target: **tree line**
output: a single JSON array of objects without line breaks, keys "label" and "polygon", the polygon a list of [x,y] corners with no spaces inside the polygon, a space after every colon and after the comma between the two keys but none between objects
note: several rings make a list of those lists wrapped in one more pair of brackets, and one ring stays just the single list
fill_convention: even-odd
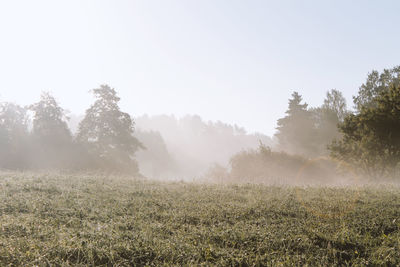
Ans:
[{"label": "tree line", "polygon": [[243,128],[236,125],[232,125],[218,121],[206,121],[197,115],[188,115],[178,118],[172,115],[142,115],[135,118],[136,128],[134,134],[146,148],[137,151],[136,157],[142,174],[148,177],[164,179],[191,179],[201,176],[208,169],[211,164],[216,163],[225,166],[229,163],[230,157],[244,149],[257,148],[260,140],[267,145],[271,146],[273,142],[271,138],[260,133],[249,133]]},{"label": "tree line", "polygon": [[[140,155],[141,160],[152,162],[148,167],[151,172],[156,173],[164,170],[173,171],[174,160],[170,156],[163,137],[179,135],[182,143],[185,139],[185,135],[197,136],[186,143],[183,147],[193,147],[191,153],[183,157],[197,159],[197,155],[207,147],[218,161],[219,144],[238,149],[238,144],[252,144],[258,135],[250,136],[241,128],[220,123],[204,123],[199,117],[193,116],[179,121],[173,118],[141,118],[142,124],[152,125],[153,120],[162,120],[165,129],[162,134],[148,130],[135,132],[135,122],[129,114],[121,111],[118,104],[120,100],[115,90],[106,84],[91,91],[94,97],[94,103],[87,109],[74,134],[69,130],[67,113],[48,92],[43,93],[39,101],[26,107],[7,102],[0,103],[0,168],[24,170],[32,169],[93,170],[138,173],[139,167],[134,154],[140,149],[146,149],[140,139],[155,147],[153,152]],[[384,177],[398,177],[400,166],[400,65],[382,72],[372,71],[353,98],[354,107],[349,109],[345,99],[340,91],[335,89],[328,91],[320,107],[309,107],[298,92],[294,92],[289,100],[285,116],[277,121],[277,131],[273,141],[260,135],[260,139],[267,140],[268,144],[261,142],[259,149],[245,150],[232,156],[228,170],[216,164],[211,168],[208,174],[212,176],[227,177],[231,179],[264,179],[268,177],[282,178],[295,176],[301,166],[312,160],[323,157],[351,165],[351,168],[364,175],[376,179]],[[338,168],[329,164],[322,164],[326,167],[313,171],[319,175],[327,172],[325,168]],[[154,163],[162,167],[154,169]],[[196,147],[190,142],[199,143]],[[170,140],[168,145],[174,144]]]},{"label": "tree line", "polygon": [[274,137],[277,144],[271,148],[261,143],[259,148],[240,152],[231,158],[229,169],[216,165],[212,167],[207,175],[217,179],[221,177],[231,180],[281,181],[297,177],[300,171],[307,165],[306,171],[301,174],[309,179],[320,177],[323,180],[332,175],[340,174],[340,168],[350,170],[358,176],[375,180],[399,177],[400,165],[400,65],[390,69],[384,69],[382,73],[375,71],[369,73],[365,82],[359,87],[358,94],[353,97],[354,108],[350,110],[347,106],[346,100],[340,91],[333,89],[327,92],[323,104],[319,107],[313,108],[303,101],[302,97],[298,92],[294,92],[289,100],[288,107],[285,116],[277,121],[277,131]]},{"label": "tree line", "polygon": [[[142,145],[133,134],[134,130],[134,122],[129,114],[122,112],[117,104],[120,100],[115,90],[107,85],[103,85],[91,91],[96,101],[86,111],[84,118],[79,125],[77,134],[73,135],[68,127],[66,111],[61,108],[53,96],[46,92],[42,93],[39,101],[25,108],[13,103],[4,102],[0,104],[0,168],[24,170],[29,169],[50,169],[123,171],[134,173],[138,173],[138,167],[133,155]],[[29,112],[33,113],[30,121]]]}]

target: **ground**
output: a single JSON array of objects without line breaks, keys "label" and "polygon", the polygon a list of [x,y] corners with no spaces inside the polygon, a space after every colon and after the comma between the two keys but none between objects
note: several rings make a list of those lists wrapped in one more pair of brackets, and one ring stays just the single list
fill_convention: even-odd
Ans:
[{"label": "ground", "polygon": [[18,173],[0,173],[0,265],[24,265],[55,266],[82,265],[125,266],[162,265],[275,266],[316,265],[320,266],[335,265],[381,265],[394,266],[400,264],[400,189],[394,186],[338,188],[322,188],[278,187],[262,185],[226,185],[177,182],[160,182],[124,177],[97,175],[73,175]]}]

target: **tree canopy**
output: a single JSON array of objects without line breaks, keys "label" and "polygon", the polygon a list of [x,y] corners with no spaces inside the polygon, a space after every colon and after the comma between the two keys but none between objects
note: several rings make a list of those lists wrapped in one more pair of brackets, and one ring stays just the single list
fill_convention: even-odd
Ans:
[{"label": "tree canopy", "polygon": [[118,103],[120,100],[115,90],[107,85],[102,85],[98,88],[92,90],[95,100],[94,104],[86,111],[85,116],[79,125],[77,140],[79,143],[87,148],[89,154],[93,160],[93,164],[100,168],[106,167],[110,169],[128,169],[137,172],[138,167],[134,158],[134,153],[141,147],[141,143],[133,136],[134,128],[134,122],[128,113],[121,112]]},{"label": "tree canopy", "polygon": [[297,92],[293,92],[292,97],[289,101],[288,109],[285,117],[278,120],[277,124],[278,124],[276,136],[278,140],[280,149],[295,154],[300,154],[309,156],[314,154],[313,138],[314,132],[314,123],[311,112],[307,109],[308,105],[307,103],[302,103],[302,96]]},{"label": "tree canopy", "polygon": [[58,168],[62,168],[70,164],[72,144],[72,136],[68,127],[67,122],[68,118],[64,109],[61,108],[53,96],[47,92],[43,92],[39,101],[28,108],[33,111],[32,132],[32,153],[35,153],[34,160],[34,165],[37,167]]},{"label": "tree canopy", "polygon": [[387,90],[382,90],[371,100],[375,103],[371,106],[369,103],[360,106],[357,114],[351,114],[347,116],[343,122],[339,125],[339,129],[343,136],[340,140],[334,142],[330,147],[332,156],[336,158],[350,162],[366,175],[377,178],[388,176],[393,177],[400,161],[400,85],[396,84],[391,84]]},{"label": "tree canopy", "polygon": [[375,100],[383,91],[387,91],[390,85],[396,86],[400,84],[400,66],[397,66],[390,69],[384,69],[382,73],[377,72],[379,71],[374,70],[368,74],[366,82],[361,85],[358,92],[357,96],[353,97],[354,104],[357,111],[359,112],[363,107],[372,106],[376,105]]},{"label": "tree canopy", "polygon": [[27,110],[24,108],[15,104],[5,102],[0,104],[0,168],[17,169],[24,169],[28,167],[27,164],[28,141],[29,136],[28,127],[28,119]]},{"label": "tree canopy", "polygon": [[[230,162],[232,168],[231,175],[241,176],[245,174],[241,171],[253,171],[253,177],[270,174],[269,169],[293,166],[328,155],[344,161],[371,177],[395,177],[400,169],[400,65],[391,69],[386,69],[381,73],[374,71],[368,74],[366,82],[360,86],[358,95],[353,98],[355,110],[351,112],[347,108],[347,103],[341,92],[335,89],[328,91],[322,105],[310,108],[298,92],[293,92],[288,102],[288,107],[284,116],[277,121],[276,144],[270,138],[261,134],[249,134],[242,128],[218,122],[205,122],[198,116],[187,116],[178,120],[170,116],[156,116],[150,119],[146,116],[136,118],[144,130],[135,132],[135,123],[131,116],[119,108],[120,99],[115,90],[106,84],[91,91],[95,99],[93,104],[86,110],[85,115],[79,124],[76,135],[72,134],[68,126],[68,119],[67,113],[48,92],[44,92],[38,102],[26,107],[6,102],[0,103],[0,168],[23,169],[54,169],[97,170],[121,172],[138,173],[137,154],[143,170],[153,176],[161,177],[163,173],[184,175],[205,170],[212,163],[219,163],[209,170],[213,173],[223,173],[221,162],[234,155]],[[253,146],[255,141],[267,142],[271,147],[261,146],[259,151],[242,151]],[[144,146],[137,138],[143,141],[149,149],[138,154],[137,151]],[[159,125],[158,129],[153,129],[154,125]]]}]

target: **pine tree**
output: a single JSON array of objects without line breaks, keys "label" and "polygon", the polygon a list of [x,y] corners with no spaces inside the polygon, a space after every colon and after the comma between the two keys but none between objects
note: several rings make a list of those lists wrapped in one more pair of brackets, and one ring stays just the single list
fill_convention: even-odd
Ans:
[{"label": "pine tree", "polygon": [[296,92],[294,92],[291,99],[289,99],[289,105],[285,117],[278,120],[277,134],[275,135],[278,140],[280,149],[281,149],[290,153],[301,154],[307,156],[314,156],[316,152],[313,142],[315,135],[314,121],[313,120],[312,113],[307,109],[308,105],[307,103],[302,103],[302,97]]}]

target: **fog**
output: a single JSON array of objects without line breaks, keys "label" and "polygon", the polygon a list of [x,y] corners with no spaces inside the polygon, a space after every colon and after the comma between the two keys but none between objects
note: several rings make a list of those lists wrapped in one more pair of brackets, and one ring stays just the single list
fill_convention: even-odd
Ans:
[{"label": "fog", "polygon": [[[267,145],[272,145],[272,139],[265,135],[258,133],[249,134],[242,128],[236,125],[232,125],[226,124],[220,121],[214,122],[210,121],[206,122],[196,115],[188,115],[181,118],[177,118],[172,115],[149,116],[145,115],[136,118],[137,136],[143,143],[147,149],[138,151],[137,158],[143,174],[154,177],[154,174],[159,174],[154,178],[163,177],[190,179],[197,178],[203,175],[211,165],[216,164],[228,167],[230,158],[235,154],[243,150],[257,148],[261,142]],[[173,164],[164,167],[157,166],[156,161],[154,163],[150,160],[145,168],[145,159],[151,155],[157,154],[157,150],[164,150],[165,160]],[[157,149],[149,139],[143,140],[153,132],[159,133],[158,137],[153,140],[159,143]],[[166,171],[162,171],[163,167]],[[161,148],[163,145],[165,149]]]},{"label": "fog", "polygon": [[[331,163],[318,163],[320,170],[315,176],[332,176],[329,180],[339,181],[344,163],[361,176],[375,180],[399,176],[400,155],[397,94],[400,72],[397,34],[392,34],[398,4],[363,3],[361,13],[359,3],[337,2],[333,3],[311,2],[296,4],[266,1],[245,2],[151,1],[70,1],[61,4],[46,0],[12,2],[0,2],[0,29],[4,42],[0,43],[2,83],[0,90],[0,169],[127,172],[153,179],[204,180],[231,182],[293,182],[302,166],[321,158],[328,158]],[[379,49],[381,42],[385,39],[385,49]]]},{"label": "fog", "polygon": [[[139,165],[140,173],[147,177],[157,179],[182,180],[194,180],[204,177],[209,169],[215,165],[223,166],[225,168],[229,168],[229,161],[233,155],[242,151],[250,149],[257,149],[261,143],[270,146],[274,145],[272,138],[266,135],[259,133],[247,133],[245,129],[237,125],[232,125],[218,121],[214,122],[210,121],[204,121],[199,115],[189,115],[179,118],[173,115],[143,115],[134,118],[135,124],[135,137],[145,146],[137,151],[135,157]],[[74,134],[77,132],[79,123],[83,116],[70,114],[69,126]]]},{"label": "fog", "polygon": [[[400,89],[400,66],[380,72],[374,71],[368,75],[365,83],[361,85],[359,95],[353,99],[358,106],[356,112],[347,109],[347,102],[340,91],[334,89],[326,91],[326,96],[321,106],[311,107],[305,102],[301,94],[295,91],[288,100],[286,115],[277,120],[276,134],[272,137],[259,133],[249,133],[242,127],[218,121],[206,121],[196,114],[179,117],[172,115],[151,115],[133,116],[121,110],[119,93],[107,84],[91,90],[94,100],[83,115],[72,114],[59,105],[58,101],[49,92],[43,92],[39,101],[25,107],[5,101],[0,103],[0,167],[4,169],[29,170],[94,171],[131,174],[152,179],[217,182],[228,183],[259,183],[301,185],[305,184],[338,185],[360,184],[369,181],[389,181],[397,178],[400,170],[397,141],[391,137],[400,136],[397,125],[398,119],[391,106],[398,107],[396,98]],[[378,77],[382,83],[370,83]],[[373,91],[375,95],[365,94],[365,90]]]},{"label": "fog", "polygon": [[0,0],[0,266],[354,266],[400,266],[400,81],[399,22],[400,0],[367,1],[363,0],[85,0]]}]

